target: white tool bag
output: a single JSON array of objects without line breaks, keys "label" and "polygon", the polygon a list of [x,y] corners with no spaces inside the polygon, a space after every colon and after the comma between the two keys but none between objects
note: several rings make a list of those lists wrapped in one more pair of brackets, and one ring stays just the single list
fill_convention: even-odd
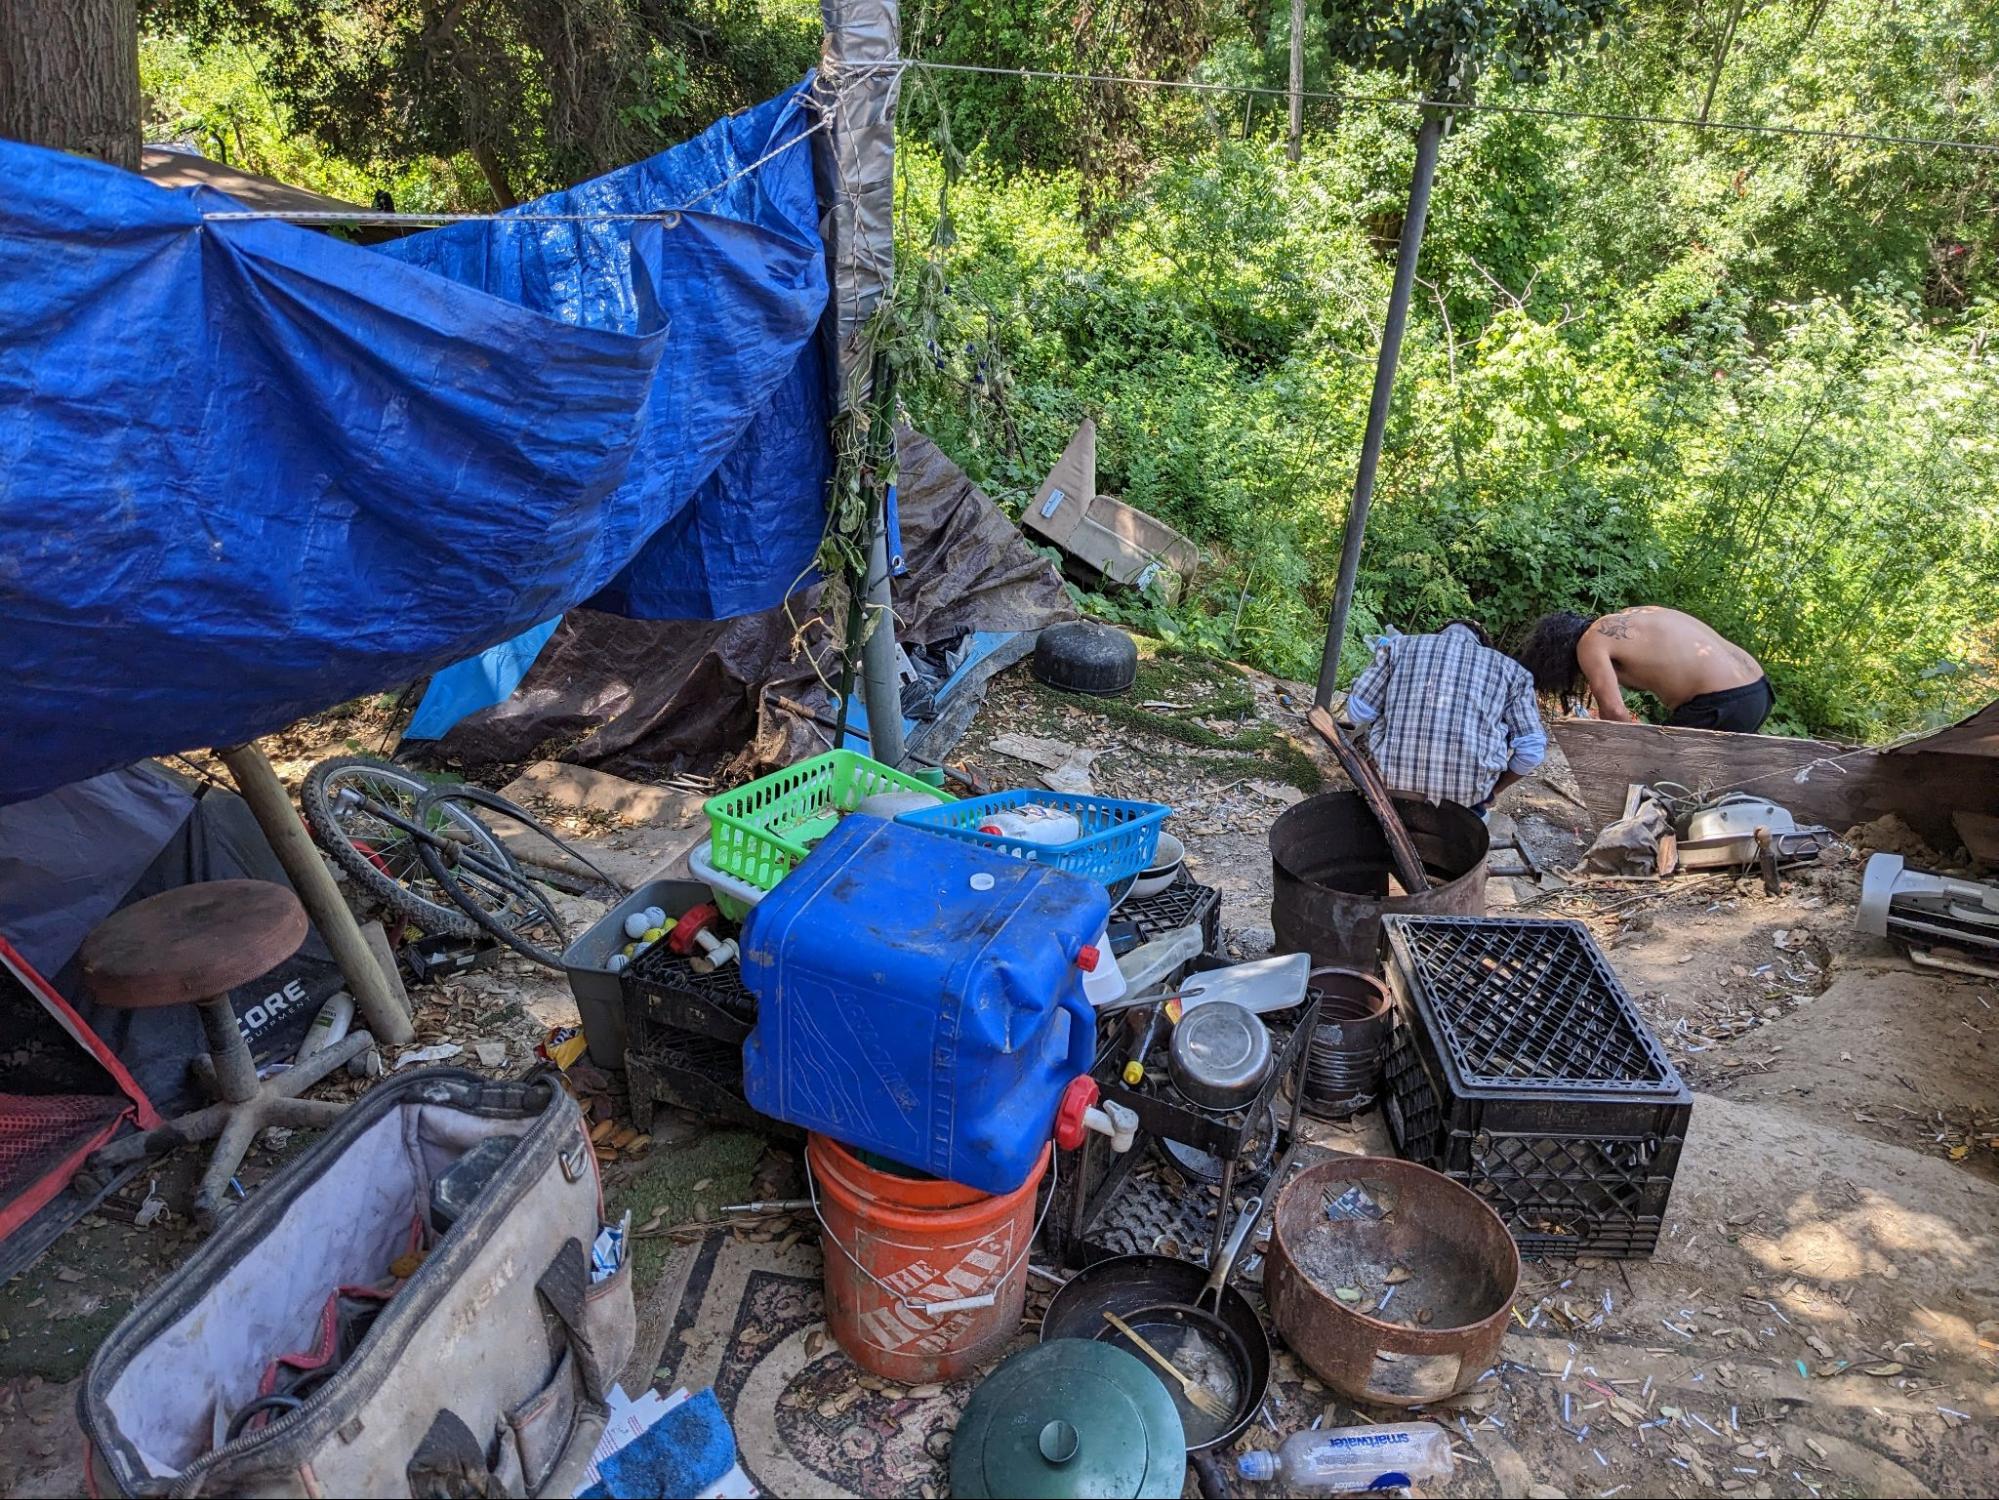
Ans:
[{"label": "white tool bag", "polygon": [[[315,1144],[246,1202],[186,1264],[146,1296],[94,1355],[78,1399],[95,1493],[191,1496],[569,1496],[579,1484],[604,1427],[606,1391],[630,1354],[635,1328],[628,1253],[609,1274],[591,1270],[603,1214],[595,1159],[578,1105],[552,1076],[502,1084],[456,1069],[428,1069],[379,1083]],[[431,1214],[433,1183],[461,1157],[497,1135],[517,1144],[441,1235]]]}]

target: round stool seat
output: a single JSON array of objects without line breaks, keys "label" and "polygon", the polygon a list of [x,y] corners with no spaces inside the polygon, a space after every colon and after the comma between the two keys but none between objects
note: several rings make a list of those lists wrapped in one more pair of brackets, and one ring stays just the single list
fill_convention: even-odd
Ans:
[{"label": "round stool seat", "polygon": [[112,1008],[139,1009],[184,1004],[219,996],[270,971],[299,948],[310,928],[305,912],[291,889],[271,882],[236,879],[193,884],[147,898],[113,914],[92,930],[81,948],[83,977],[93,999]]}]

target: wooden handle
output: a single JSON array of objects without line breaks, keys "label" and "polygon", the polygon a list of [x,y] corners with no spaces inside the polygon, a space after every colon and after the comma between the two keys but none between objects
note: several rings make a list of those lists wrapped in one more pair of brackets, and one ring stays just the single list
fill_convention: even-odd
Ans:
[{"label": "wooden handle", "polygon": [[1430,883],[1419,855],[1375,767],[1351,745],[1327,710],[1316,706],[1307,714],[1307,721],[1334,750],[1336,757],[1382,829],[1398,879],[1409,894],[1419,894],[1430,889]]},{"label": "wooden handle", "polygon": [[1146,1356],[1180,1383],[1184,1389],[1190,1389],[1193,1384],[1191,1378],[1180,1371],[1160,1352],[1115,1312],[1106,1309],[1103,1313],[1104,1318]]}]

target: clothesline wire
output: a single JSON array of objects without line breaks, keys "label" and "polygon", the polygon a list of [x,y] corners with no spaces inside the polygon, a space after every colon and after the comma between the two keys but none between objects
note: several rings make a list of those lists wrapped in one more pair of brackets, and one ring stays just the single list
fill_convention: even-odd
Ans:
[{"label": "clothesline wire", "polygon": [[[1575,110],[1546,106],[1303,90],[1300,97],[1316,101],[1386,108],[1428,109],[1671,127],[1856,143],[1903,145],[1999,155],[1999,143],[1913,135],[1611,111]],[[827,108],[811,126],[674,208],[650,213],[554,214],[510,211],[490,213],[405,213],[364,210],[252,210],[207,212],[201,216],[208,222],[279,221],[303,225],[341,225],[359,227],[440,226],[458,223],[573,223],[658,221],[666,225],[804,141],[830,127],[834,113]],[[913,68],[929,72],[1289,99],[1290,90],[1274,86],[956,63],[916,58],[843,64],[843,81],[885,71],[901,72]]]},{"label": "clothesline wire", "polygon": [[363,210],[253,210],[204,212],[204,222],[280,221],[300,225],[327,224],[349,226],[440,226],[461,223],[593,223],[658,221],[669,228],[684,214],[830,126],[834,115],[828,110],[812,125],[674,208],[648,212],[562,214],[507,211],[491,213],[404,213]]},{"label": "clothesline wire", "polygon": [[[1701,129],[1813,139],[1931,147],[1999,155],[1999,143],[1913,135],[1624,112],[1577,110],[1545,106],[1302,90],[1302,98],[1341,104],[1515,115]],[[851,71],[920,69],[932,73],[953,73],[1037,80],[1157,88],[1195,92],[1288,99],[1291,91],[1283,87],[1198,80],[1170,80],[1131,75],[1088,73],[957,63],[913,58],[850,66]]]}]

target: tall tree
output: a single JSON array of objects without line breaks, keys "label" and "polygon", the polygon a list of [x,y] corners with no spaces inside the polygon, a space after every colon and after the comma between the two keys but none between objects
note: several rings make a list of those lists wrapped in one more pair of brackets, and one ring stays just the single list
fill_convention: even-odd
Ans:
[{"label": "tall tree", "polygon": [[1623,10],[1622,0],[1321,0],[1331,58],[1356,69],[1396,72],[1414,86],[1422,99],[1410,193],[1399,240],[1395,271],[1316,693],[1317,704],[1327,707],[1333,694],[1421,246],[1440,145],[1454,106],[1472,102],[1480,77],[1496,68],[1517,82],[1545,82],[1555,64],[1576,51]]},{"label": "tall tree", "polygon": [[94,156],[135,171],[140,161],[141,136],[137,44],[136,0],[0,0],[0,136]]},{"label": "tall tree", "polygon": [[421,157],[471,156],[501,207],[651,154],[799,79],[816,59],[818,20],[802,12],[782,20],[725,0],[160,0],[140,0],[150,22],[179,30],[198,42],[225,37],[259,46],[267,84],[294,124],[333,155],[359,166],[402,165]]}]

